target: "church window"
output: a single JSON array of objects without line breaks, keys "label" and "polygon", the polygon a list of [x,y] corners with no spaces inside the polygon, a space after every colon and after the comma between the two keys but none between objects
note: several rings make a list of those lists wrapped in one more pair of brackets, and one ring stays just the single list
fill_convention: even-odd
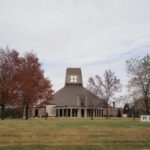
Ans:
[{"label": "church window", "polygon": [[76,83],[77,81],[77,76],[75,75],[71,75],[70,80],[72,83]]}]

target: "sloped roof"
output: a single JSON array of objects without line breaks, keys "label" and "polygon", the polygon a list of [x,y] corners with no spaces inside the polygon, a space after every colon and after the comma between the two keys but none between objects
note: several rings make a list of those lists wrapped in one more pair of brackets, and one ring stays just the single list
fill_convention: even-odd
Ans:
[{"label": "sloped roof", "polygon": [[55,106],[73,106],[71,107],[79,106],[77,101],[79,100],[77,99],[84,99],[82,98],[86,99],[86,104],[84,105],[89,106],[97,106],[102,107],[103,105],[103,100],[98,97],[92,93],[90,92],[85,88],[81,85],[67,85],[54,94],[53,99],[50,103],[55,104],[57,105]]}]

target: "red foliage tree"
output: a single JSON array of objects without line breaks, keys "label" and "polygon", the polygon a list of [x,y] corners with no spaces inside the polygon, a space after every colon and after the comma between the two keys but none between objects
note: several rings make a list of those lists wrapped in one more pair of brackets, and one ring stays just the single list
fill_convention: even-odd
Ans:
[{"label": "red foliage tree", "polygon": [[18,100],[18,104],[23,106],[25,109],[25,118],[28,119],[28,116],[29,108],[37,104],[41,103],[45,103],[52,98],[52,87],[51,83],[48,79],[44,77],[44,72],[41,68],[41,64],[40,64],[37,56],[31,52],[30,53],[26,53],[26,54],[23,58],[19,58],[21,59],[21,62],[19,67],[15,76],[15,81],[17,81],[17,86]]},{"label": "red foliage tree", "polygon": [[0,49],[0,98],[1,114],[1,118],[4,119],[4,111],[6,106],[10,106],[21,107],[25,108],[26,119],[28,119],[28,116],[29,108],[37,104],[47,103],[47,101],[51,99],[53,91],[52,92],[52,87],[51,83],[48,79],[44,77],[44,72],[41,68],[41,64],[40,64],[37,56],[31,52],[26,54],[24,57],[19,57],[19,53],[15,50],[11,50],[7,47],[6,49]]},{"label": "red foliage tree", "polygon": [[19,62],[19,55],[17,51],[13,50],[11,50],[7,47],[6,49],[0,49],[0,98],[1,114],[1,119],[4,119],[5,106],[8,105],[10,105],[11,101],[16,95],[14,91],[15,91],[15,81],[13,79],[17,69]]}]

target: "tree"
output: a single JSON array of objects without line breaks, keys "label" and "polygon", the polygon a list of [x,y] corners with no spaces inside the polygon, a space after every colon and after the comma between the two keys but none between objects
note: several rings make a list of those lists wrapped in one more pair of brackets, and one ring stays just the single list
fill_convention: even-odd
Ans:
[{"label": "tree", "polygon": [[124,105],[123,112],[125,114],[127,114],[127,117],[131,117],[131,109],[129,103],[127,103]]},{"label": "tree", "polygon": [[142,58],[136,57],[138,58],[131,58],[131,59],[126,61],[127,73],[129,76],[130,77],[128,85],[129,91],[130,89],[137,90],[139,91],[144,98],[145,105],[146,111],[145,113],[148,114],[150,114],[149,102],[150,100],[149,101],[150,89],[150,55],[147,55]]},{"label": "tree", "polygon": [[114,74],[111,70],[106,70],[104,74],[103,79],[98,75],[97,75],[93,78],[94,77],[90,77],[88,81],[88,89],[92,92],[99,97],[104,100],[104,104],[106,108],[106,114],[107,120],[109,115],[108,112],[109,102],[111,97],[117,92],[119,92],[121,90],[122,86],[119,79],[115,76],[115,72]]},{"label": "tree", "polygon": [[26,54],[24,57],[20,57],[18,52],[17,51],[12,49],[12,50],[7,47],[6,49],[0,49],[0,98],[1,114],[1,118],[4,119],[4,115],[5,109],[6,106],[10,106],[11,108],[24,107],[26,111],[26,119],[28,119],[28,116],[29,108],[37,104],[41,104],[45,103],[52,98],[52,92],[53,94],[52,86],[50,80],[44,76],[44,72],[41,68],[41,64],[40,64],[37,56],[31,52]]},{"label": "tree", "polygon": [[18,57],[19,55],[17,51],[13,50],[12,50],[7,47],[6,49],[0,49],[0,98],[1,114],[1,119],[4,119],[5,106],[11,103],[11,99],[15,96],[14,89],[15,91],[15,80],[14,82],[13,78],[16,72],[17,66],[18,68],[19,57]]},{"label": "tree", "polygon": [[38,58],[34,53],[30,52],[31,53],[26,53],[26,54],[22,59],[21,57],[21,62],[19,67],[15,76],[15,81],[17,81],[17,87],[18,101],[18,105],[22,105],[25,109],[25,118],[28,119],[28,116],[29,108],[37,104],[44,103],[45,103],[52,98],[52,87],[51,83],[48,79],[44,77],[44,72],[41,68],[41,64],[39,62]]}]

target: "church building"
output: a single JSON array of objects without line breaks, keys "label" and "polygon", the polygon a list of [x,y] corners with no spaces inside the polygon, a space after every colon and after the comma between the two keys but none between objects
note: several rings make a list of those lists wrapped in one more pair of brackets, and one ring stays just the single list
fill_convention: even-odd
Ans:
[{"label": "church building", "polygon": [[46,106],[46,112],[48,112],[48,115],[52,117],[96,117],[102,117],[104,114],[104,109],[103,107],[104,101],[97,96],[92,93],[85,88],[83,86],[82,73],[80,68],[67,68],[66,72],[65,83],[64,87],[62,88],[54,94],[53,99],[50,103],[50,104]]},{"label": "church building", "polygon": [[[66,72],[65,83],[64,87],[62,88],[53,95],[53,100],[49,101],[49,103],[47,104],[38,106],[31,108],[29,113],[29,117],[33,118],[36,117],[43,117],[47,112],[49,117],[102,117],[106,116],[106,108],[104,104],[105,104],[103,99],[101,99],[97,96],[92,93],[83,86],[82,73],[80,68],[67,68]],[[110,116],[114,117],[121,116],[122,112],[122,108],[116,108],[114,103],[114,105],[113,106],[109,105],[108,111]]]}]

